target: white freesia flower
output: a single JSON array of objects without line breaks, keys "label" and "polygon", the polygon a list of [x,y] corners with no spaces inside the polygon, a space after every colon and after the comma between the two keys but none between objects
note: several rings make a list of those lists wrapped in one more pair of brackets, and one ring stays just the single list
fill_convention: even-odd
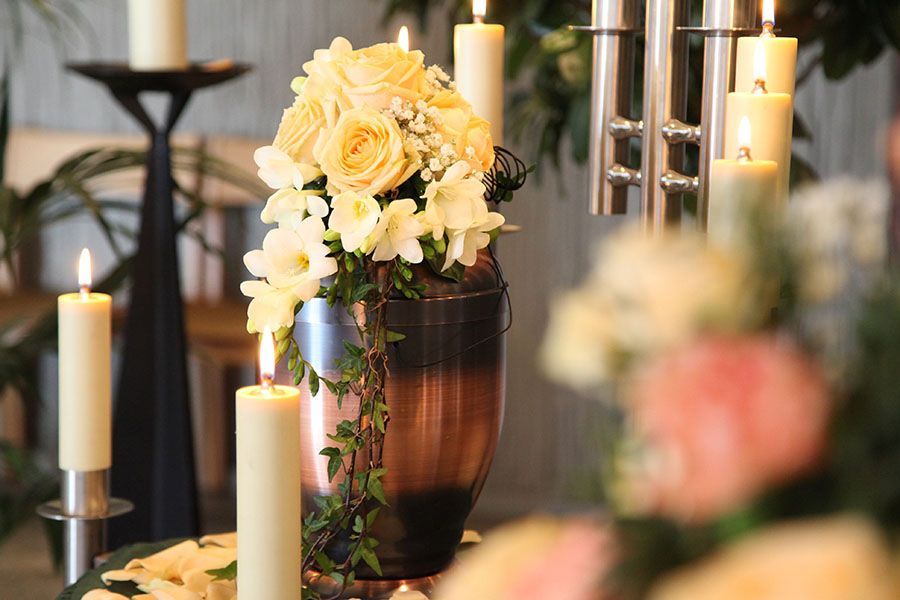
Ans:
[{"label": "white freesia flower", "polygon": [[314,166],[295,162],[287,153],[273,146],[264,146],[256,150],[254,154],[254,160],[259,168],[258,175],[270,188],[277,190],[292,187],[302,189],[305,184],[321,176],[322,172]]},{"label": "white freesia flower", "polygon": [[300,300],[290,288],[275,288],[264,281],[256,280],[242,282],[240,288],[243,294],[252,299],[248,308],[248,332],[253,333],[261,332],[267,327],[275,332],[284,327],[290,327],[294,321],[294,309]]},{"label": "white freesia flower", "polygon": [[329,208],[327,202],[314,192],[303,191],[290,187],[276,192],[268,198],[265,208],[261,211],[261,222],[268,224],[277,224],[281,227],[296,228],[305,219],[309,216],[324,218],[328,215]]},{"label": "white freesia flower", "polygon": [[374,261],[388,261],[394,259],[398,254],[403,258],[411,263],[420,263],[423,259],[423,253],[418,238],[426,233],[426,228],[415,214],[417,208],[415,200],[410,199],[393,200],[384,210],[378,224],[372,234],[372,238],[377,240],[373,256]]},{"label": "white freesia flower", "polygon": [[289,288],[298,299],[306,301],[315,296],[319,289],[321,279],[337,272],[337,261],[332,257],[328,257],[329,249],[323,243],[325,228],[323,221],[317,217],[308,217],[295,230],[283,228],[270,230],[264,239],[262,250],[255,250],[246,254],[244,258],[245,264],[252,274],[258,277],[265,277],[272,286],[281,289]]},{"label": "white freesia flower", "polygon": [[465,266],[473,266],[477,259],[477,251],[488,246],[490,242],[490,232],[504,224],[505,218],[499,213],[489,211],[483,198],[478,198],[473,204],[473,219],[469,228],[460,231],[448,229],[449,242],[447,248],[446,257],[443,270],[448,269],[456,260]]},{"label": "white freesia flower", "polygon": [[345,251],[354,252],[361,247],[366,239],[375,228],[381,215],[381,211],[378,201],[370,195],[364,195],[351,191],[347,191],[334,197],[331,202],[333,210],[329,219],[329,228],[341,234],[341,242]]},{"label": "white freesia flower", "polygon": [[470,175],[472,171],[471,166],[465,161],[458,161],[448,168],[440,180],[429,183],[422,197],[426,199],[425,215],[436,239],[442,238],[446,228],[461,231],[472,228],[479,213],[479,200],[482,206],[485,187],[483,183]]}]

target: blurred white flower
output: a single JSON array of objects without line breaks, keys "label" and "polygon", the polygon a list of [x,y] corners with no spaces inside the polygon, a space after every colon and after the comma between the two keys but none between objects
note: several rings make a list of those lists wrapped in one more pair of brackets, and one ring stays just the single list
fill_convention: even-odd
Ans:
[{"label": "blurred white flower", "polygon": [[436,240],[443,237],[445,229],[452,229],[458,232],[467,230],[473,227],[478,216],[479,202],[484,205],[483,197],[486,189],[482,182],[471,176],[472,168],[466,161],[458,161],[446,170],[440,180],[435,180],[428,184],[422,197],[426,199],[425,216]]},{"label": "blurred white flower", "polygon": [[881,281],[888,254],[887,238],[890,202],[888,187],[882,182],[841,178],[829,182],[802,187],[792,198],[785,216],[785,226],[790,253],[796,265],[798,295],[802,308],[800,320],[804,336],[823,358],[833,383],[839,384],[844,381],[849,358],[856,352],[856,323],[863,303],[875,284]]},{"label": "blurred white flower", "polygon": [[261,222],[268,224],[276,224],[280,227],[296,228],[304,220],[309,216],[323,218],[327,216],[329,209],[327,202],[314,192],[302,191],[290,187],[277,191],[268,198],[266,205],[261,213]]},{"label": "blurred white flower", "polygon": [[394,259],[398,254],[403,258],[411,263],[417,264],[423,260],[423,252],[418,238],[426,233],[426,228],[415,214],[417,209],[416,202],[411,199],[393,200],[384,210],[379,221],[372,234],[372,239],[376,240],[373,256],[374,261],[388,261]]},{"label": "blurred white flower", "polygon": [[800,291],[804,300],[811,302],[824,302],[834,298],[846,290],[858,290],[862,284],[867,289],[881,271],[887,256],[887,229],[889,205],[889,192],[886,185],[879,181],[862,181],[850,178],[843,178],[824,183],[802,187],[792,198],[785,218],[792,247],[799,261]]},{"label": "blurred white flower", "polygon": [[337,272],[337,264],[334,258],[328,257],[329,249],[323,244],[325,225],[319,217],[308,217],[295,230],[280,228],[269,231],[264,239],[262,250],[254,250],[245,254],[244,263],[254,276],[266,278],[273,287],[281,289],[289,289],[300,300],[305,301],[315,296],[319,289],[321,279]]},{"label": "blurred white flower", "polygon": [[273,146],[264,146],[256,150],[254,154],[254,160],[259,168],[258,175],[270,188],[277,190],[292,187],[302,189],[306,183],[311,181],[322,175],[322,171],[311,165],[296,162],[285,152]]},{"label": "blurred white flower", "polygon": [[609,237],[602,245],[596,265],[584,284],[555,303],[542,353],[549,373],[558,381],[579,387],[590,387],[609,380],[621,372],[629,359],[669,349],[704,331],[731,332],[756,323],[767,316],[771,306],[757,295],[758,288],[745,262],[737,255],[708,245],[703,237],[684,232],[656,237],[648,236],[636,228],[627,228]]},{"label": "blurred white flower", "polygon": [[877,527],[863,518],[852,516],[839,516],[817,520],[776,525],[749,535],[702,562],[685,568],[667,577],[650,592],[649,600],[813,600],[892,600],[897,597],[892,578],[889,550]]},{"label": "blurred white flower", "polygon": [[483,198],[478,198],[472,203],[473,213],[472,221],[468,229],[458,230],[448,229],[449,241],[443,270],[447,270],[456,260],[465,266],[473,266],[477,259],[477,251],[488,246],[490,242],[490,232],[505,224],[505,218],[499,213],[489,211]]},{"label": "blurred white flower", "polygon": [[375,228],[381,215],[381,211],[378,201],[370,195],[363,195],[350,190],[336,196],[331,200],[332,211],[328,224],[330,229],[339,233],[344,250],[348,252],[354,252],[361,247],[363,243]]}]

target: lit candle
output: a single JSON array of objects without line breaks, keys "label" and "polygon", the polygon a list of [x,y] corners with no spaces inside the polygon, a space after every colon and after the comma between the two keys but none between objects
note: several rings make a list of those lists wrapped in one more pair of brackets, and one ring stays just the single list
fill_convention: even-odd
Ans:
[{"label": "lit candle", "polygon": [[239,574],[237,584],[239,597],[272,600],[299,600],[301,591],[301,566],[302,560],[300,458],[300,392],[294,387],[274,385],[275,345],[271,331],[266,330],[262,336],[260,347],[260,385],[239,389],[236,394],[237,529]]},{"label": "lit candle", "polygon": [[409,52],[410,48],[410,40],[409,31],[408,27],[404,25],[400,28],[398,36],[398,44],[404,51]]},{"label": "lit candle", "polygon": [[503,144],[504,111],[504,59],[505,31],[502,25],[485,23],[486,7],[486,0],[473,0],[473,23],[456,25],[454,35],[455,79],[458,91],[470,102],[476,115],[490,122],[492,138],[496,146]]},{"label": "lit candle", "polygon": [[763,218],[777,205],[778,171],[776,162],[768,160],[754,160],[751,149],[751,121],[746,117],[741,117],[738,136],[739,149],[735,159],[720,159],[713,162],[710,174],[710,193],[707,231],[710,239],[717,243],[727,245],[747,242],[743,238],[749,220]]},{"label": "lit candle", "polygon": [[786,201],[789,191],[792,129],[792,98],[789,94],[768,92],[767,85],[765,47],[760,45],[755,48],[755,82],[753,90],[749,92],[733,92],[728,95],[726,102],[726,114],[724,156],[737,156],[740,148],[740,142],[738,138],[739,124],[743,117],[747,117],[753,130],[754,140],[753,150],[755,159],[775,161],[778,165],[779,179],[776,197],[781,201]]},{"label": "lit candle", "polygon": [[184,0],[129,0],[128,9],[130,60],[130,67],[135,70],[146,71],[182,70],[188,68],[186,33],[186,13]]},{"label": "lit candle", "polygon": [[762,17],[762,35],[739,38],[737,48],[737,59],[735,91],[752,91],[755,84],[754,71],[754,63],[757,46],[763,46],[766,59],[767,85],[769,92],[794,95],[795,87],[798,40],[792,37],[776,37],[775,32],[775,11],[774,0],[763,0]]},{"label": "lit candle", "polygon": [[85,248],[80,255],[78,271],[80,292],[61,295],[58,299],[59,403],[59,469],[87,472],[109,469],[111,464],[111,299],[109,295],[91,292],[91,255]]}]

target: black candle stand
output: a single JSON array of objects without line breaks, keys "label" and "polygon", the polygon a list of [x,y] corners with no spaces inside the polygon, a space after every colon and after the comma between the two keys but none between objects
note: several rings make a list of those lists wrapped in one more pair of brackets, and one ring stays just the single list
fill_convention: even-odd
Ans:
[{"label": "black candle stand", "polygon": [[[177,259],[170,135],[194,91],[234,79],[250,70],[250,65],[194,66],[184,70],[160,72],[135,71],[120,63],[68,64],[69,69],[106,85],[113,96],[145,129],[151,141],[147,159],[147,176],[142,208],[138,249],[132,266],[133,282],[125,335],[125,343],[114,414],[112,494],[134,500],[135,511],[115,521],[110,528],[111,548],[139,540],[154,540],[198,535],[198,509],[181,294]],[[165,121],[155,124],[138,97],[143,92],[157,92],[170,96]]]}]

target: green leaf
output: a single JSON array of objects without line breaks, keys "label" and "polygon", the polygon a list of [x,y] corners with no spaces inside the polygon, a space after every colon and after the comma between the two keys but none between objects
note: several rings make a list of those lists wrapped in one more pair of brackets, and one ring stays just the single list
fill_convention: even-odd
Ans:
[{"label": "green leaf", "polygon": [[399,332],[388,330],[386,336],[386,341],[389,343],[394,343],[399,342],[406,339],[406,335]]},{"label": "green leaf", "polygon": [[314,370],[310,369],[309,374],[308,381],[310,392],[312,396],[316,396],[319,391],[319,379],[318,375]]},{"label": "green leaf", "polygon": [[368,547],[361,547],[360,555],[365,562],[374,572],[380,576],[382,576],[382,572],[380,564],[374,550]]},{"label": "green leaf", "polygon": [[370,494],[383,505],[387,506],[388,504],[385,498],[382,484],[377,477],[371,477],[368,482],[367,487],[367,492]]},{"label": "green leaf", "polygon": [[236,579],[238,565],[237,561],[233,561],[227,566],[220,569],[214,569],[206,571],[207,574],[214,577],[214,581],[225,580],[229,581]]}]

